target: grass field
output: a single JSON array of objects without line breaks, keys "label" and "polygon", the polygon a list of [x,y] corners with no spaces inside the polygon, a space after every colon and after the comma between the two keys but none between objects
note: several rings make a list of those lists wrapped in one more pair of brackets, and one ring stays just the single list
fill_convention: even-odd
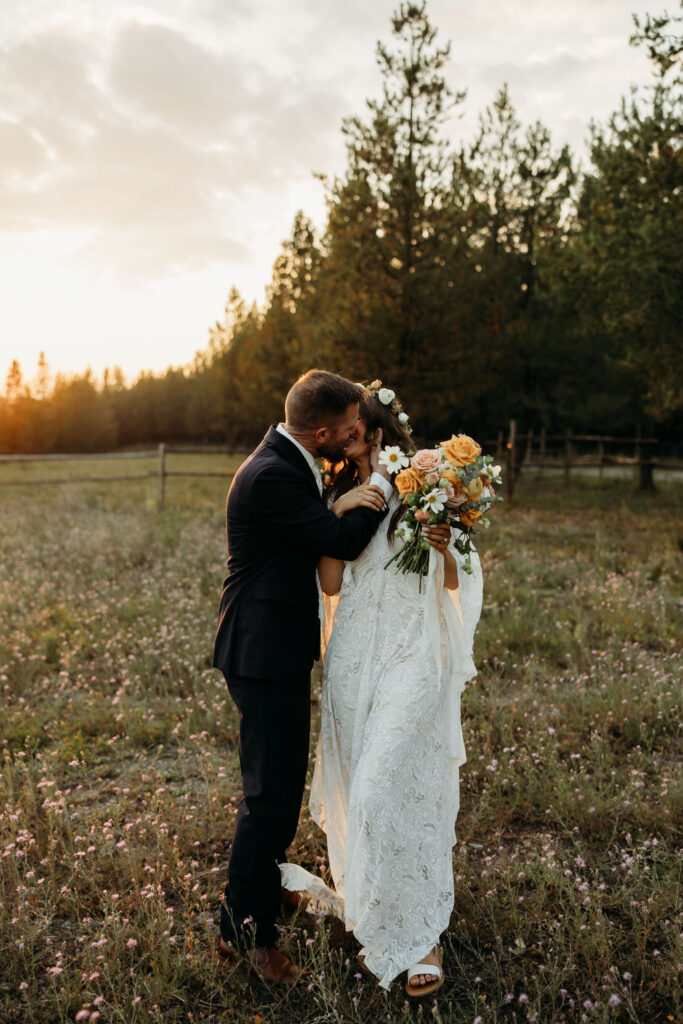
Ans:
[{"label": "grass field", "polygon": [[[166,511],[156,511],[156,482],[0,489],[0,636],[1,736],[0,1020],[5,1024],[234,1021],[243,1024],[424,1021],[488,1024],[492,1022],[680,1021],[677,948],[681,931],[676,793],[683,527],[679,487],[641,496],[628,481],[578,481],[565,493],[559,480],[520,484],[515,507],[497,511],[493,528],[481,540],[486,602],[474,650],[480,674],[464,695],[465,764],[454,858],[455,908],[444,946],[447,982],[436,998],[408,1007],[400,981],[387,994],[357,970],[355,941],[334,921],[300,915],[283,934],[283,947],[312,971],[309,981],[288,993],[269,991],[240,968],[219,967],[214,956],[217,918],[239,790],[236,718],[222,677],[210,668],[211,645],[224,566],[223,480],[169,480]],[[324,838],[304,810],[291,857],[326,874]],[[211,456],[207,468],[231,467]],[[0,480],[18,469],[0,467]]]}]

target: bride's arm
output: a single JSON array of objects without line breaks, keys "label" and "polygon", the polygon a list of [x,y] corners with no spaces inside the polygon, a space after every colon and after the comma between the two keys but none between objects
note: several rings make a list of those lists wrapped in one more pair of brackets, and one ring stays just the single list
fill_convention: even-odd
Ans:
[{"label": "bride's arm", "polygon": [[[341,495],[330,507],[331,511],[339,518],[343,517],[345,513],[355,508],[367,507],[381,512],[385,506],[385,497],[378,486],[365,483],[360,485]],[[341,560],[323,556],[318,562],[318,572],[321,586],[324,593],[329,596],[337,595],[341,587],[345,563]]]},{"label": "bride's arm", "polygon": [[[381,512],[385,506],[385,498],[378,486],[366,484],[362,484],[341,495],[330,507],[332,512],[339,518],[343,517],[345,513],[355,508],[366,507]],[[345,562],[324,555],[318,562],[318,572],[321,586],[324,593],[329,596],[337,595],[341,587]]]},{"label": "bride's arm", "polygon": [[449,547],[451,535],[451,528],[447,523],[430,526],[423,526],[422,534],[429,544],[444,555],[444,585],[446,589],[455,590],[459,587],[457,563]]},{"label": "bride's arm", "polygon": [[344,561],[326,556],[324,556],[319,560],[318,567],[318,571],[321,587],[324,593],[328,596],[333,596],[339,593],[341,587],[345,565]]},{"label": "bride's arm", "polygon": [[445,575],[444,584],[446,589],[455,590],[459,587],[457,563],[451,551],[447,550],[444,554],[444,565]]}]

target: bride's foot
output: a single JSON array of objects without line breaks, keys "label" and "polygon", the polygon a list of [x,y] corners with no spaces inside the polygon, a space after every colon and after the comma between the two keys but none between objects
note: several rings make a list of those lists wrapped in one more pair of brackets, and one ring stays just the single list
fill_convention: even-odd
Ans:
[{"label": "bride's foot", "polygon": [[[409,996],[420,996],[430,994],[440,987],[443,981],[443,973],[441,962],[440,950],[436,947],[417,964],[408,970],[408,979],[406,983],[406,991]],[[430,966],[437,968],[437,973],[433,973],[428,970]],[[424,972],[418,971],[424,965]]]}]

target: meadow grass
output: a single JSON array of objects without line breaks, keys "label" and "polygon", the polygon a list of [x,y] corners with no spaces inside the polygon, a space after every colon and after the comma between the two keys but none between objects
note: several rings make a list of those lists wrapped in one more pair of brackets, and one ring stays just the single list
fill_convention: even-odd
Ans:
[{"label": "meadow grass", "polygon": [[[679,1021],[677,944],[681,930],[676,792],[683,528],[679,488],[662,486],[656,495],[641,495],[624,481],[575,481],[567,492],[559,480],[521,480],[513,508],[496,510],[494,525],[479,541],[485,576],[484,609],[474,651],[480,674],[464,694],[463,712],[468,761],[461,771],[461,805],[454,856],[455,906],[444,947],[447,982],[435,998],[408,1006],[400,978],[387,994],[357,969],[355,941],[337,921],[301,914],[283,929],[282,947],[312,972],[306,982],[287,992],[267,990],[240,965],[228,968],[215,961],[216,922],[240,791],[236,715],[222,677],[209,666],[217,603],[225,567],[224,480],[168,480],[166,510],[157,512],[155,481],[0,490],[0,685],[2,689],[0,802],[2,817],[0,896],[0,1019],[7,1024],[234,1021],[243,1024],[397,1021],[488,1022]],[[329,879],[324,838],[304,808],[291,857]]]}]

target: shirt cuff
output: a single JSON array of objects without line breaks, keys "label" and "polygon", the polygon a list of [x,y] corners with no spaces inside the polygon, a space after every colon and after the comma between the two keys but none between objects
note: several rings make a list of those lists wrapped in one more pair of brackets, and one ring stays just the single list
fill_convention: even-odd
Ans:
[{"label": "shirt cuff", "polygon": [[377,472],[373,472],[370,478],[370,485],[376,485],[380,487],[384,493],[385,499],[388,503],[393,491],[393,483],[385,478],[383,475]]}]

